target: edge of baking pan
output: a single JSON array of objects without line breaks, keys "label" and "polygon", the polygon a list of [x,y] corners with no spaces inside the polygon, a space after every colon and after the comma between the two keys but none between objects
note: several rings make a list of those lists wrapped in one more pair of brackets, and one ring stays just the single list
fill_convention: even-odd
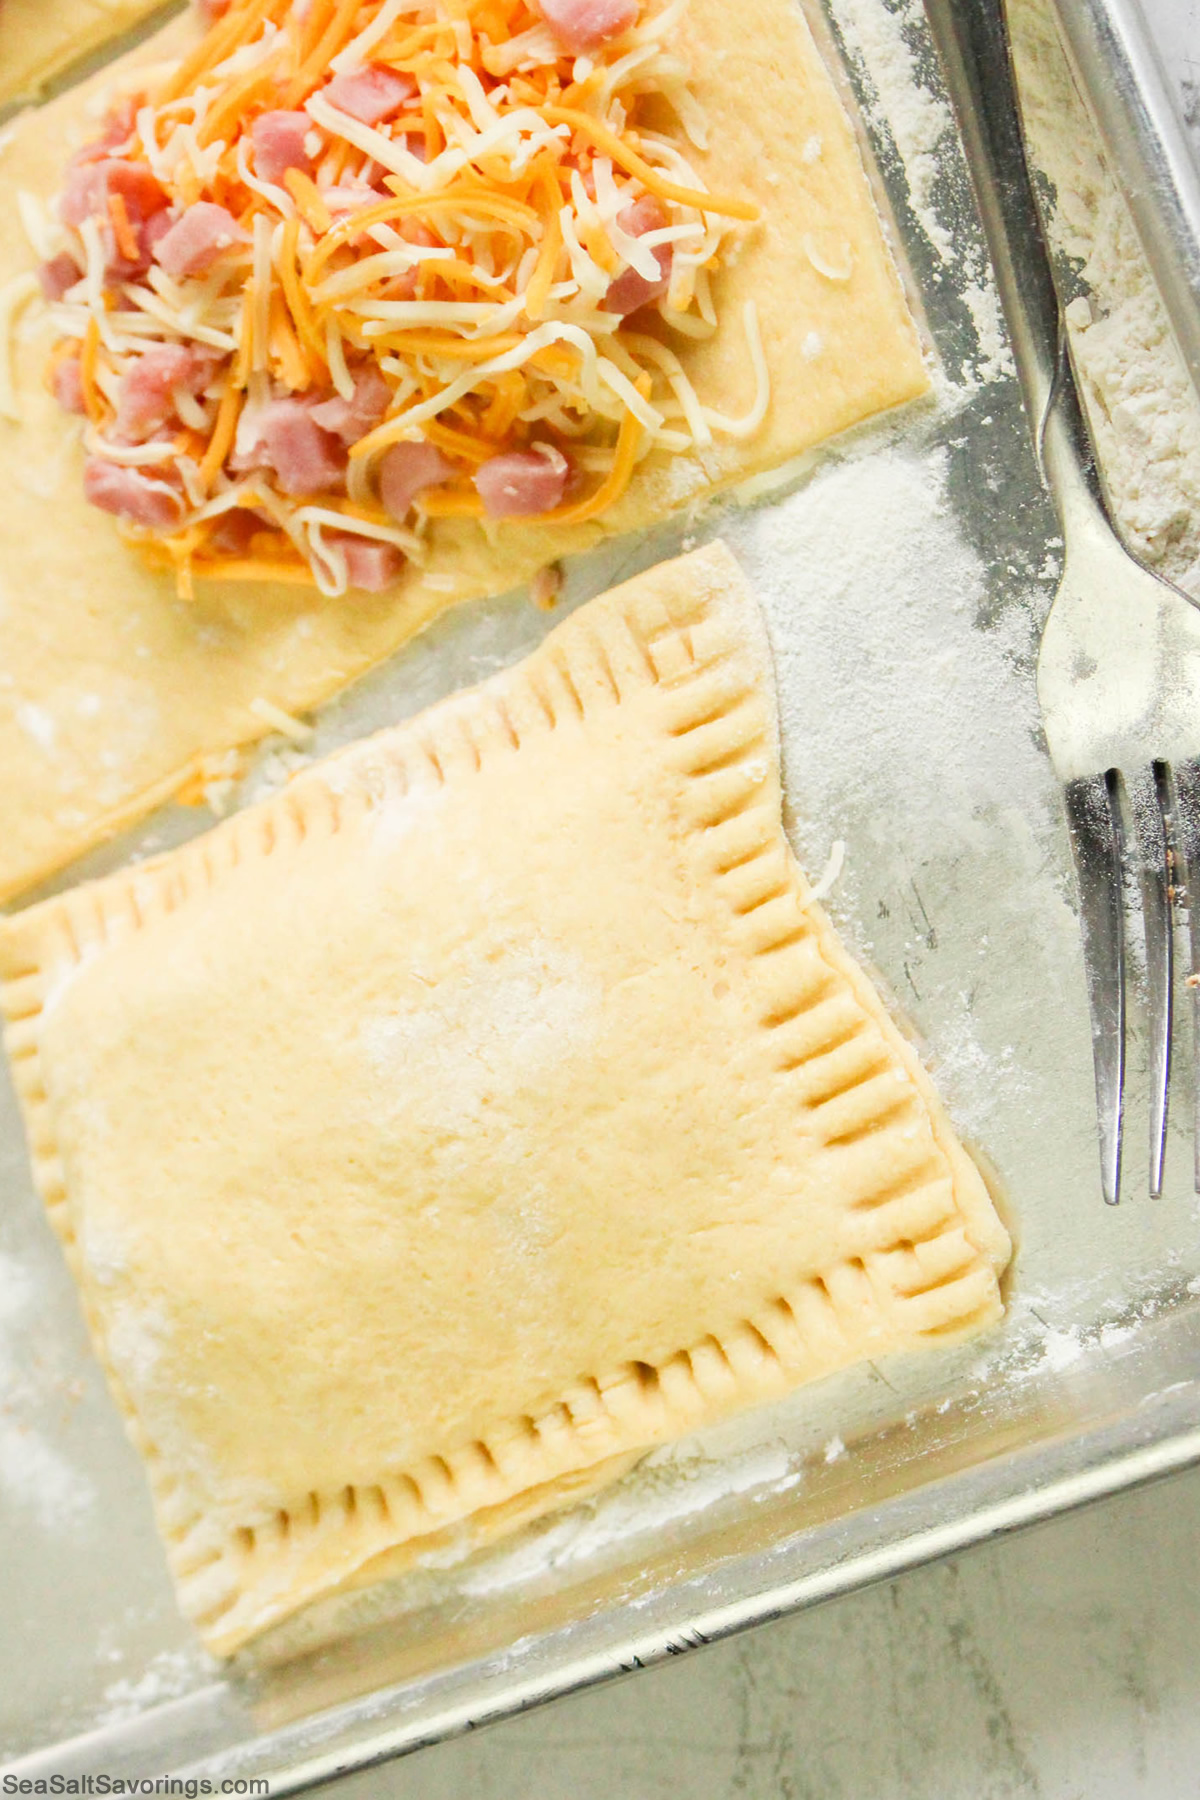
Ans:
[{"label": "edge of baking pan", "polygon": [[[716,1558],[699,1574],[610,1602],[570,1628],[571,1650],[564,1655],[564,1628],[529,1634],[499,1652],[468,1660],[423,1681],[405,1681],[244,1740],[248,1724],[263,1703],[245,1705],[228,1685],[218,1682],[129,1724],[91,1732],[0,1769],[6,1780],[65,1778],[102,1768],[109,1774],[145,1774],[150,1745],[142,1732],[152,1718],[155,1767],[180,1779],[266,1778],[272,1796],[292,1795],[657,1663],[1144,1483],[1200,1463],[1200,1375],[1146,1392],[1147,1369],[1200,1368],[1200,1306],[1187,1304],[1138,1333],[1141,1342],[1124,1355],[1098,1352],[1072,1373],[1070,1406],[1033,1388],[1028,1411],[1041,1422],[1040,1439],[1022,1450],[998,1436],[991,1454],[961,1466],[979,1445],[956,1439],[953,1421],[939,1453],[898,1451],[891,1493],[751,1551]],[[227,1748],[197,1757],[199,1746],[223,1741]],[[1079,1432],[1080,1413],[1101,1422]]]},{"label": "edge of baking pan", "polygon": [[1132,219],[1194,386],[1200,394],[1200,170],[1171,97],[1168,81],[1138,0],[1055,0],[1055,16],[1077,80],[1129,205]]}]

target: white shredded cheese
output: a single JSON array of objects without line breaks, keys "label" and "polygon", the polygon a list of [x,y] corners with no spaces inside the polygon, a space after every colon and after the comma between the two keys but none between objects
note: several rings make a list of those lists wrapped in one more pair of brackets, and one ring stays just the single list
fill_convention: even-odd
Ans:
[{"label": "white shredded cheese", "polygon": [[21,412],[17,401],[13,373],[13,338],[17,321],[22,311],[39,292],[39,283],[35,274],[27,272],[10,280],[0,288],[0,415],[14,422],[20,421]]},{"label": "white shredded cheese", "polygon": [[812,887],[802,903],[802,908],[823,902],[833,890],[839,880],[844,868],[846,847],[844,841],[839,839],[832,844],[830,855],[818,882]]},{"label": "white shredded cheese", "polygon": [[421,12],[427,0],[385,0],[368,25],[337,54],[331,59],[330,66],[335,74],[357,70],[367,61],[370,51],[383,40],[396,22],[407,15]]},{"label": "white shredded cheese", "polygon": [[853,272],[853,252],[848,240],[844,243],[842,257],[836,262],[825,256],[811,233],[804,233],[801,241],[806,257],[816,271],[830,281],[838,283],[849,282]]},{"label": "white shredded cheese", "polygon": [[753,436],[765,419],[770,400],[770,377],[763,348],[756,307],[753,301],[746,301],[743,313],[745,331],[755,382],[755,398],[749,410],[740,419],[724,415],[711,408],[704,408],[704,416],[712,427],[727,436],[741,439]]},{"label": "white shredded cheese", "polygon": [[249,701],[249,711],[277,732],[297,743],[307,742],[312,735],[313,728],[267,698],[259,696]]}]

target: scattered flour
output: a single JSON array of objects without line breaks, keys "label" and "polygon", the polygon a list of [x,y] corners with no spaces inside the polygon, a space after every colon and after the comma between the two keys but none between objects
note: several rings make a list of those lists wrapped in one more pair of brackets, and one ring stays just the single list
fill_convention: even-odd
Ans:
[{"label": "scattered flour", "polygon": [[1031,1094],[1032,1081],[1019,1062],[1012,1046],[986,1050],[979,1041],[969,996],[960,993],[957,1011],[939,1020],[933,1070],[940,1092],[958,1126],[976,1140],[987,1141],[989,1126],[1001,1104],[1010,1105],[1015,1094]]},{"label": "scattered flour", "polygon": [[1132,219],[1074,83],[1046,0],[1013,0],[1009,13],[1033,158],[1052,192],[1051,235],[1056,250],[1076,265],[1083,293],[1067,306],[1067,323],[1110,493],[1121,524],[1136,549],[1162,571],[1200,594],[1200,406],[1172,336],[1166,314],[1141,251]]},{"label": "scattered flour", "polygon": [[1047,1331],[1042,1345],[1041,1367],[1045,1372],[1058,1373],[1074,1364],[1083,1356],[1085,1347],[1082,1335],[1078,1329],[1063,1331],[1052,1329]]},{"label": "scattered flour", "polygon": [[[1025,618],[981,632],[976,623],[986,597],[985,570],[958,526],[947,497],[948,454],[940,448],[923,454],[892,449],[832,466],[802,490],[726,531],[765,604],[776,665],[785,743],[814,747],[803,767],[789,774],[788,789],[800,813],[801,836],[826,848],[831,834],[847,839],[853,862],[872,820],[906,819],[908,837],[928,858],[956,845],[976,812],[1014,806],[1035,821],[1053,796],[1043,759],[1036,748],[1037,713],[1032,685],[1014,663],[1030,629]],[[812,720],[821,720],[821,742],[813,746]]]},{"label": "scattered flour", "polygon": [[905,33],[910,4],[882,4],[880,0],[833,0],[832,9],[850,57],[873,91],[869,104],[873,122],[889,132],[905,172],[913,215],[945,265],[952,266],[960,250],[937,211],[933,197],[941,172],[940,154],[954,138],[954,125],[950,106],[921,80],[916,54]]},{"label": "scattered flour", "polygon": [[195,1686],[197,1677],[203,1670],[203,1660],[197,1648],[189,1647],[181,1650],[160,1652],[154,1657],[140,1676],[118,1678],[105,1689],[101,1711],[94,1723],[98,1726],[111,1726],[131,1720],[152,1707],[182,1695]]},{"label": "scattered flour", "polygon": [[30,1514],[50,1533],[77,1524],[95,1502],[92,1486],[37,1429],[47,1399],[34,1378],[30,1332],[40,1307],[36,1284],[24,1266],[9,1256],[0,1254],[0,1500]]},{"label": "scattered flour", "polygon": [[875,127],[889,136],[904,172],[911,212],[946,273],[950,274],[974,324],[978,347],[971,385],[998,380],[1014,372],[997,293],[981,239],[965,230],[946,211],[944,188],[946,161],[957,139],[950,104],[926,81],[916,46],[927,29],[919,0],[831,0],[831,8],[848,54],[867,90],[866,108]]}]

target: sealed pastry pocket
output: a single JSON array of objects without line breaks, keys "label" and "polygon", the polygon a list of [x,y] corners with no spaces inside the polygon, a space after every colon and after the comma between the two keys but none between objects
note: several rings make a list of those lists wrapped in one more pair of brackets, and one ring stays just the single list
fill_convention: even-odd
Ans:
[{"label": "sealed pastry pocket", "polygon": [[164,857],[35,907],[0,928],[8,1040],[42,1193],[72,1265],[95,1341],[146,1465],[181,1603],[214,1651],[228,1653],[311,1599],[402,1566],[458,1527],[464,1544],[561,1502],[658,1443],[864,1357],[943,1341],[996,1319],[1008,1239],[917,1058],[815,904],[784,839],[769,650],[754,598],[719,543],[658,568],[580,609],[518,667],[313,767],[278,795]]}]

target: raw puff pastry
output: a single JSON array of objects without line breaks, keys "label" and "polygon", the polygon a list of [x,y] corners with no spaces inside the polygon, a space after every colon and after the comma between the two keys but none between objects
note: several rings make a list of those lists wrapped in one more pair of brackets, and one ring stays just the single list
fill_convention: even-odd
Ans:
[{"label": "raw puff pastry", "polygon": [[319,765],[278,796],[159,860],[45,903],[0,927],[0,973],[9,1044],[41,1190],[77,1277],[94,1336],[149,1472],[181,1603],[214,1651],[226,1654],[312,1598],[396,1567],[462,1520],[469,1541],[545,1508],[651,1445],[860,1358],[941,1341],[995,1319],[1009,1241],[917,1058],[815,904],[784,839],[768,648],[755,604],[731,555],[718,543],[633,580],[569,617],[525,663]]},{"label": "raw puff pastry", "polygon": [[82,58],[98,50],[164,8],[166,0],[4,0],[0,7],[0,104],[34,98],[48,84]]},{"label": "raw puff pastry", "polygon": [[[758,308],[774,388],[766,425],[747,442],[723,440],[700,456],[647,458],[624,500],[599,524],[552,529],[506,524],[490,540],[475,520],[437,522],[427,570],[412,569],[390,593],[329,600],[297,587],[205,583],[194,605],[178,602],[168,578],[147,572],[119,540],[113,523],[81,498],[79,451],[69,425],[41,383],[45,341],[30,307],[16,361],[25,423],[0,427],[0,903],[169,797],[207,758],[268,730],[252,703],[263,698],[291,712],[306,711],[385,658],[450,604],[512,589],[542,566],[607,534],[640,530],[718,487],[779,464],[866,417],[914,398],[928,386],[919,346],[882,234],[853,133],[794,0],[692,0],[684,31],[714,147],[698,164],[712,187],[755,195],[765,213],[715,287],[723,327],[712,341],[683,345],[681,354],[701,396],[728,415],[743,414],[754,393],[742,321],[747,299]],[[20,122],[0,157],[0,284],[32,262],[15,205],[17,189],[50,196],[61,180],[66,148],[87,134],[83,89]],[[195,24],[175,22],[125,66],[174,50]],[[833,282],[816,269],[806,244],[830,267],[852,261],[849,280]]]}]

